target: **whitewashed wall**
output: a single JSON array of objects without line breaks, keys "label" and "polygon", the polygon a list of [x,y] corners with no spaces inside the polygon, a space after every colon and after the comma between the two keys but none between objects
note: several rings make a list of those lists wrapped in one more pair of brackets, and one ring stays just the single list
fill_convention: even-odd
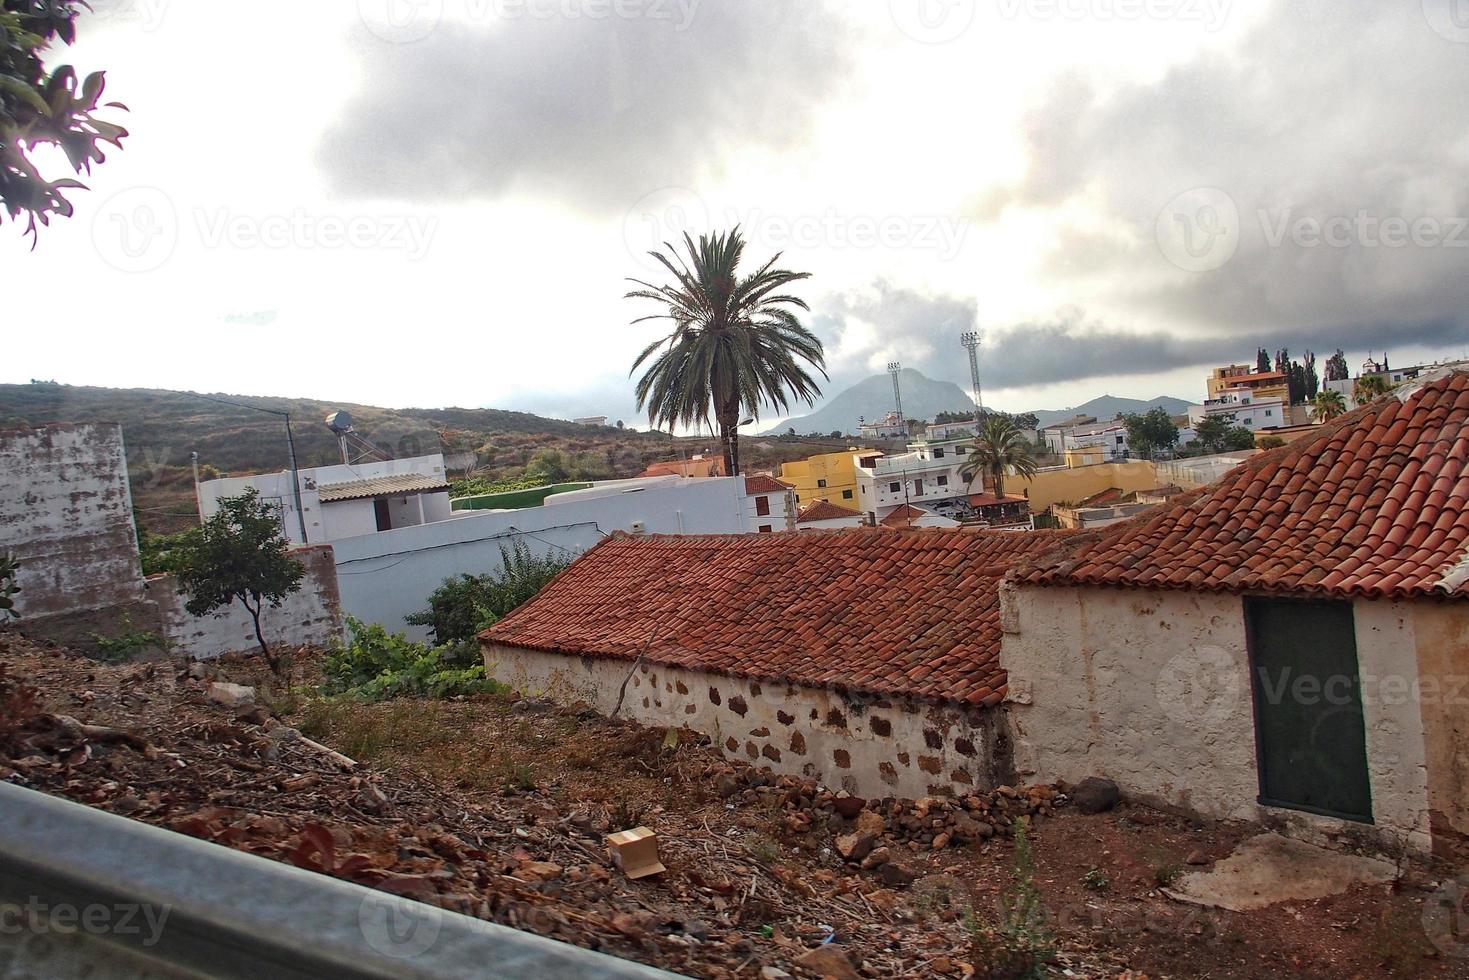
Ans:
[{"label": "whitewashed wall", "polygon": [[1126,791],[1212,817],[1264,821],[1311,840],[1343,835],[1391,845],[1403,840],[1425,851],[1431,841],[1423,722],[1417,699],[1378,696],[1383,678],[1416,679],[1413,604],[1356,601],[1354,615],[1375,827],[1258,804],[1259,783],[1243,602],[1239,595],[1125,589],[1002,586],[1003,661],[1010,672],[1010,717],[1016,740],[1016,765],[1027,778],[1078,780],[1090,775],[1109,776]]},{"label": "whitewashed wall", "polygon": [[804,776],[867,798],[891,796],[913,798],[991,788],[1010,780],[1010,743],[1001,709],[975,710],[926,702],[844,695],[832,690],[722,675],[609,658],[574,657],[484,643],[482,649],[488,673],[522,692],[566,703],[584,701],[608,715],[617,707],[619,691],[627,678],[621,715],[649,725],[687,727],[707,734],[727,755],[781,772]]}]

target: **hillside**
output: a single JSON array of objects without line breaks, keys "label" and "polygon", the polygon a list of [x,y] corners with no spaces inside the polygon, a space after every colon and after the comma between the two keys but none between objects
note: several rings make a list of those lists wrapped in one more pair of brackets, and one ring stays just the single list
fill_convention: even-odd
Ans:
[{"label": "hillside", "polygon": [[[798,433],[857,433],[861,416],[869,421],[879,420],[895,408],[890,375],[883,374],[870,377],[848,388],[829,399],[819,408],[807,415],[790,418],[766,432],[785,432],[792,427]],[[973,411],[973,399],[953,382],[931,380],[915,369],[902,369],[900,379],[904,414],[910,418],[929,419],[941,411]]]},{"label": "hillside", "polygon": [[533,455],[549,448],[570,455],[591,474],[607,477],[636,475],[651,461],[671,455],[668,436],[606,427],[591,428],[571,422],[494,409],[396,409],[304,399],[222,395],[150,389],[116,389],[45,384],[0,385],[0,427],[101,420],[122,424],[135,501],[149,527],[164,531],[193,520],[191,452],[198,452],[202,475],[209,478],[222,474],[239,475],[285,469],[288,459],[283,419],[220,400],[290,413],[299,466],[339,463],[336,439],[323,420],[339,408],[351,413],[357,431],[395,458],[443,451],[462,472],[491,479],[519,479]]},{"label": "hillside", "polygon": [[1161,396],[1147,401],[1122,397],[1101,396],[1073,408],[1035,411],[1039,426],[1042,427],[1080,415],[1090,415],[1102,419],[1113,419],[1119,414],[1143,413],[1155,407],[1162,406],[1172,415],[1183,415],[1191,403],[1185,400],[1167,396]]}]

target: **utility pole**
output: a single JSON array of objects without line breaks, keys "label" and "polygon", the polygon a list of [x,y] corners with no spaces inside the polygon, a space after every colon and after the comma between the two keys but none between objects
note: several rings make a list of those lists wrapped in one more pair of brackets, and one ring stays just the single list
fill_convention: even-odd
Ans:
[{"label": "utility pole", "polygon": [[977,351],[981,343],[981,334],[975,330],[961,334],[961,342],[968,352],[974,398],[977,408],[977,413],[983,413],[982,393],[977,358]]},{"label": "utility pole", "polygon": [[905,437],[908,433],[907,423],[903,413],[899,377],[902,365],[898,362],[889,362],[886,369],[892,378],[896,408],[899,424]]}]

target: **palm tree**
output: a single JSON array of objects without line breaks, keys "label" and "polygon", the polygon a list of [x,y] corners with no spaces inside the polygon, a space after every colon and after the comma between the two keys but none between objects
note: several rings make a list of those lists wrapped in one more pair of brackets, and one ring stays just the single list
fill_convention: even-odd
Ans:
[{"label": "palm tree", "polygon": [[983,423],[976,438],[975,447],[961,469],[960,474],[965,481],[972,481],[977,474],[984,473],[990,478],[996,497],[1004,497],[1004,480],[1008,471],[1013,469],[1016,475],[1028,478],[1034,476],[1038,468],[1032,456],[1030,443],[1009,419],[993,415]]},{"label": "palm tree", "polygon": [[653,425],[686,426],[716,422],[729,476],[739,473],[738,426],[744,413],[757,419],[762,403],[784,412],[792,395],[813,405],[821,390],[802,362],[815,367],[825,379],[823,345],[800,321],[794,310],[810,310],[803,300],[782,290],[811,274],[774,268],[779,252],[752,274],[741,277],[737,271],[745,247],[738,226],[728,233],[701,235],[697,245],[684,234],[685,256],[668,244],[669,257],[658,251],[650,253],[674,276],[671,285],[657,285],[633,279],[640,288],[626,294],[626,298],[651,299],[663,305],[665,311],[632,321],[669,320],[672,332],[647,346],[635,360],[630,375],[650,358],[654,358],[635,387],[640,410],[646,405]]},{"label": "palm tree", "polygon": [[1392,387],[1382,375],[1367,375],[1357,379],[1354,386],[1354,400],[1360,405],[1373,401],[1387,394]]},{"label": "palm tree", "polygon": [[1340,392],[1329,389],[1324,389],[1317,393],[1311,401],[1311,413],[1319,423],[1324,423],[1346,412],[1345,400]]}]

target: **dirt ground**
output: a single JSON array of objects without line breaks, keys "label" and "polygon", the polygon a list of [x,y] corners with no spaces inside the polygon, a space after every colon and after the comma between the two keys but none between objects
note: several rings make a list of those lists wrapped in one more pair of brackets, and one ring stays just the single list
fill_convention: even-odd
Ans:
[{"label": "dirt ground", "polygon": [[[692,732],[670,734],[571,708],[506,697],[440,702],[404,700],[372,705],[311,700],[298,693],[310,660],[302,656],[295,691],[261,682],[254,706],[226,707],[207,698],[204,679],[171,662],[100,665],[0,632],[0,778],[231,846],[696,977],[986,976],[996,961],[991,944],[975,945],[975,924],[997,922],[1003,897],[1014,897],[1015,840],[1004,834],[936,849],[891,831],[875,843],[891,858],[867,869],[843,861],[837,849],[854,821],[833,812],[831,795],[731,763]],[[1158,977],[1469,977],[1469,960],[1439,951],[1424,932],[1424,910],[1437,881],[1419,870],[1390,885],[1363,885],[1331,898],[1235,914],[1178,904],[1159,891],[1197,861],[1221,859],[1256,827],[1202,824],[1125,803],[1110,813],[1081,815],[1061,795],[1028,819],[1036,887],[1046,914],[1043,940],[1057,950],[1046,975]],[[658,832],[666,874],[631,882],[606,859],[604,833],[640,824]],[[257,684],[266,678],[255,662],[245,660],[210,665],[210,676]]]}]

